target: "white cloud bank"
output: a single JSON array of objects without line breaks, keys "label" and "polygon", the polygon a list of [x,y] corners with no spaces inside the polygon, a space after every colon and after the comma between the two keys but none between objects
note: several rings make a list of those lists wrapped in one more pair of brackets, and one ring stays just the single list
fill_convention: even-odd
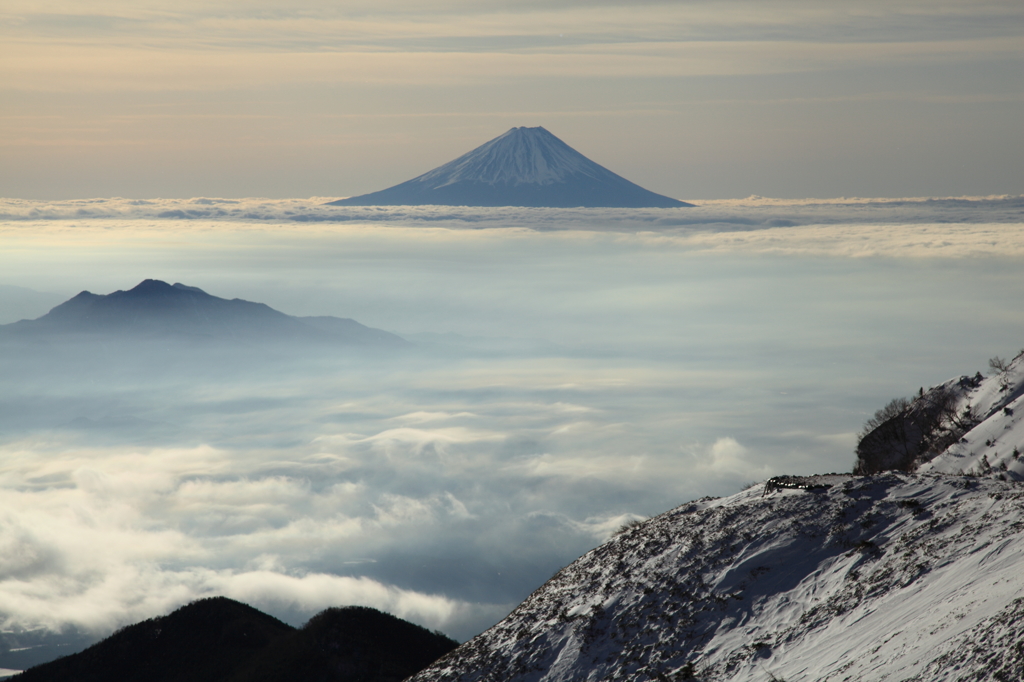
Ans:
[{"label": "white cloud bank", "polygon": [[385,533],[435,532],[448,519],[469,519],[467,507],[451,493],[424,497],[403,496],[345,481],[314,491],[308,478],[260,474],[230,452],[208,448],[139,450],[97,449],[54,450],[37,442],[0,445],[0,621],[5,627],[61,629],[70,626],[97,633],[166,612],[192,599],[222,594],[280,614],[306,617],[330,605],[369,605],[434,628],[461,630],[504,615],[510,605],[479,603],[394,586],[366,576],[333,574],[309,568],[311,559],[324,554],[374,552],[375,537]]},{"label": "white cloud bank", "polygon": [[436,206],[416,207],[328,207],[329,197],[282,200],[258,199],[108,199],[49,201],[0,199],[0,233],[11,239],[40,239],[50,232],[68,237],[86,238],[88,228],[131,232],[139,236],[171,229],[178,233],[200,233],[227,229],[292,232],[301,225],[311,235],[339,234],[347,229],[358,232],[377,225],[403,229],[463,230],[480,228],[577,233],[602,232],[649,234],[651,239],[670,240],[674,246],[688,250],[852,257],[878,256],[924,258],[951,258],[980,255],[1013,256],[1024,254],[1024,197],[1018,196],[880,199],[862,198],[786,200],[760,197],[697,202],[696,207],[673,209],[593,209],[483,208]]},{"label": "white cloud bank", "polygon": [[286,199],[239,198],[143,199],[103,198],[48,201],[0,197],[0,221],[113,219],[136,220],[190,220],[299,222],[329,222],[442,224],[456,226],[514,226],[519,224],[546,229],[578,229],[586,225],[630,227],[647,224],[663,227],[732,225],[734,229],[813,224],[851,224],[959,222],[1021,222],[1024,218],[1024,195],[882,198],[781,199],[753,196],[742,199],[716,200],[689,199],[697,206],[674,209],[651,209],[418,206],[331,206],[326,204],[340,197],[318,197]]},{"label": "white cloud bank", "polygon": [[421,344],[414,353],[382,359],[293,357],[281,364],[159,362],[155,370],[126,352],[108,365],[76,348],[64,358],[40,357],[37,366],[0,352],[0,610],[9,626],[73,624],[96,631],[161,613],[192,598],[222,592],[298,622],[325,606],[363,602],[465,638],[493,622],[555,571],[629,520],[771,475],[846,470],[852,462],[851,435],[886,400],[985,366],[988,357],[1015,353],[1022,343],[1021,198],[781,201],[756,198],[661,211],[409,209],[332,209],[315,200],[3,201],[0,270],[6,284],[47,291],[108,293],[152,276],[200,287],[215,295],[261,301],[290,314],[333,314],[409,335]]}]

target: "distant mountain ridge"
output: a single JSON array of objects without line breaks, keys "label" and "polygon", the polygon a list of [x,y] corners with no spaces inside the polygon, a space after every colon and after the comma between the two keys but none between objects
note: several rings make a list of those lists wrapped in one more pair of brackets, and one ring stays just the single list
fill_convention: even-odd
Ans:
[{"label": "distant mountain ridge", "polygon": [[126,682],[399,682],[457,646],[452,639],[369,607],[327,608],[298,630],[243,603],[219,596],[195,601],[169,614],[131,625],[83,651],[32,668],[10,679],[20,682],[98,682],[111,680]]},{"label": "distant mountain ridge", "polygon": [[646,190],[585,157],[542,127],[517,127],[452,161],[408,181],[380,191],[336,201],[330,205],[437,205],[559,207],[680,207],[693,205]]},{"label": "distant mountain ridge", "polygon": [[210,295],[199,288],[179,283],[172,284],[148,278],[130,290],[120,290],[103,296],[84,291],[54,308],[40,318],[0,326],[0,335],[15,337],[67,334],[198,337],[244,341],[312,341],[348,345],[394,347],[408,343],[396,335],[366,326],[347,318],[321,317],[293,317],[263,304],[236,298],[229,300]]}]

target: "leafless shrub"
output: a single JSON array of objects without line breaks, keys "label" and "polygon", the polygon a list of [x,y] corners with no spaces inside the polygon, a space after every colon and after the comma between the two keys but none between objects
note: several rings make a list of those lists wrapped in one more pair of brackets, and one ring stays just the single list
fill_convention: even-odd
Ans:
[{"label": "leafless shrub", "polygon": [[616,532],[616,534],[620,534],[638,526],[642,525],[647,519],[633,519],[629,521],[622,524]]}]

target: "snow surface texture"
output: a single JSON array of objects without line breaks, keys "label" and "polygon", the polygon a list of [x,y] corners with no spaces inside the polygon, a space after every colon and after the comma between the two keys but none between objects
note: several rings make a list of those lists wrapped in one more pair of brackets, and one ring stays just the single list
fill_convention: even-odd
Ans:
[{"label": "snow surface texture", "polygon": [[701,499],[628,529],[557,574],[502,622],[420,675],[417,680],[656,680],[673,679],[736,680],[1020,680],[1024,675],[1024,587],[1017,578],[1024,555],[1024,492],[1014,482],[1024,480],[1024,351],[1010,362],[996,361],[988,378],[962,376],[922,392],[916,403],[922,406],[937,395],[951,396],[950,415],[968,415],[971,426],[913,475],[779,477],[726,499]]},{"label": "snow surface texture", "polygon": [[[1020,481],[1024,480],[1024,369],[1024,350],[1002,368],[983,380],[960,377],[938,387],[957,392],[956,412],[962,414],[969,408],[979,422],[956,442],[936,457],[919,468],[920,472],[966,473],[995,476]],[[936,390],[932,388],[925,396]]]},{"label": "snow surface texture", "polygon": [[586,207],[678,207],[691,205],[649,191],[621,177],[587,158],[542,127],[517,127],[450,162],[408,181],[384,190],[333,202],[337,205],[412,205]]},{"label": "snow surface texture", "polygon": [[1024,491],[1012,483],[990,478],[892,474],[869,477],[829,477],[830,488],[820,491],[778,490],[766,495],[760,485],[721,500],[709,498],[685,505],[624,530],[555,575],[498,625],[468,642],[411,680],[416,681],[704,680],[869,681],[1024,680],[1024,588],[1019,577],[1024,555]]}]

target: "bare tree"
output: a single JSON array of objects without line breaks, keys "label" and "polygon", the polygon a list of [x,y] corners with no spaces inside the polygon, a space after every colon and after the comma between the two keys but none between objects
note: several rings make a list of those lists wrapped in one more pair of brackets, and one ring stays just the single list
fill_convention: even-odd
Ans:
[{"label": "bare tree", "polygon": [[904,413],[911,406],[911,402],[908,398],[899,397],[893,399],[882,408],[876,411],[873,416],[866,421],[859,435],[862,438],[889,420]]},{"label": "bare tree", "polygon": [[869,474],[887,470],[913,471],[921,464],[930,460],[957,442],[980,422],[977,412],[970,404],[960,407],[960,393],[952,387],[940,386],[919,394],[913,401],[902,398],[894,399],[867,420],[860,434],[856,452],[857,460],[853,472],[859,474]]},{"label": "bare tree", "polygon": [[912,404],[907,398],[896,398],[879,410],[865,422],[856,450],[857,460],[854,469],[855,474],[870,474],[886,470],[911,470],[916,454],[916,444],[913,437],[913,424],[908,415]]}]

